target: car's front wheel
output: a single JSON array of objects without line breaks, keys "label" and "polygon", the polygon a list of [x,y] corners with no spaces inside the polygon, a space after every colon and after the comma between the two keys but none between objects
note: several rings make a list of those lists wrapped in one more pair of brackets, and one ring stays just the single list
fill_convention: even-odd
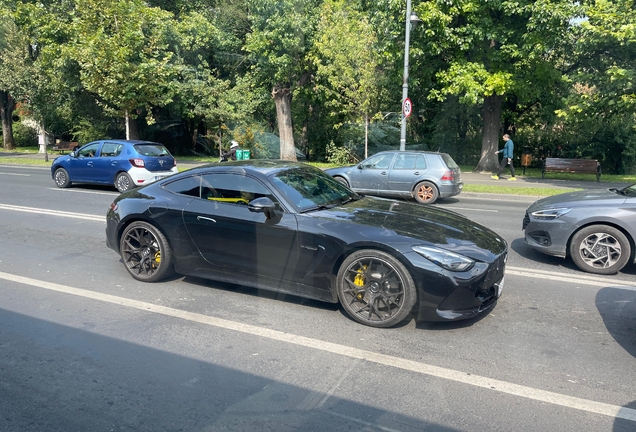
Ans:
[{"label": "car's front wheel", "polygon": [[115,180],[115,186],[119,192],[123,193],[134,188],[134,184],[132,178],[126,173],[123,172],[118,174]]},{"label": "car's front wheel", "polygon": [[335,177],[335,181],[336,180],[340,183],[347,187],[350,187],[348,182],[345,178],[338,176]]},{"label": "car's front wheel", "polygon": [[374,250],[361,250],[355,252],[345,259],[340,268],[337,277],[337,292],[341,303],[346,312],[356,321],[374,327],[390,327],[400,323],[411,313],[417,297],[414,282],[409,272],[397,259],[385,252]]},{"label": "car's front wheel", "polygon": [[414,197],[419,203],[426,204],[431,204],[435,202],[439,198],[439,193],[436,186],[432,183],[428,181],[422,181],[416,186],[415,191]]},{"label": "car's front wheel", "polygon": [[173,263],[173,256],[165,236],[156,228],[147,222],[138,221],[130,224],[124,231],[120,241],[120,251],[122,259],[128,271],[135,279],[146,282],[155,282],[169,276],[174,272]]},{"label": "car's front wheel", "polygon": [[68,187],[71,184],[69,176],[67,171],[63,168],[58,168],[54,173],[54,180],[56,184],[59,188],[64,188]]},{"label": "car's front wheel", "polygon": [[613,227],[605,225],[592,225],[584,228],[575,233],[570,243],[570,254],[573,261],[581,270],[597,274],[614,274],[621,270],[628,262],[631,255],[631,246],[629,241],[625,235],[619,230]]}]

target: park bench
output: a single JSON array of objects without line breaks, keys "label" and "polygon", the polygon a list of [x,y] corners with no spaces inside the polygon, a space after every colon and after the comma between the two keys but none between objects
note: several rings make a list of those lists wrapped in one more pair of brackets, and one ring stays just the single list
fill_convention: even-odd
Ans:
[{"label": "park bench", "polygon": [[589,174],[596,174],[596,182],[600,181],[601,173],[601,165],[597,160],[589,159],[552,158],[546,158],[544,161],[542,173],[542,178],[545,178],[546,172],[580,173]]},{"label": "park bench", "polygon": [[58,151],[61,154],[72,151],[78,146],[78,142],[57,141],[53,147],[52,145],[52,150]]}]

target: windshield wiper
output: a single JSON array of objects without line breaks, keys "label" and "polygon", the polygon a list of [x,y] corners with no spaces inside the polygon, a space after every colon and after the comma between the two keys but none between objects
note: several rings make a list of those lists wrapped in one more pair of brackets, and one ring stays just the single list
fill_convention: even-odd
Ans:
[{"label": "windshield wiper", "polygon": [[354,201],[360,200],[362,197],[358,195],[359,196],[350,196],[344,199],[343,198],[339,205],[343,205],[348,203]]},{"label": "windshield wiper", "polygon": [[323,204],[310,207],[304,209],[300,211],[300,213],[304,213],[318,210],[322,210],[331,209],[339,205],[340,204],[333,203],[331,204]]}]

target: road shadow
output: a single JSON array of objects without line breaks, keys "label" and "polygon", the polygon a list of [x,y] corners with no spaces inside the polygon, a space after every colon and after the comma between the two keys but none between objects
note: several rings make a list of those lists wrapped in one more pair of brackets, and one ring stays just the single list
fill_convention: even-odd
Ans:
[{"label": "road shadow", "polygon": [[610,287],[599,290],[596,296],[595,303],[597,309],[603,320],[605,326],[610,334],[619,345],[632,356],[636,358],[636,291],[617,287]]},{"label": "road shadow", "polygon": [[[304,374],[320,376],[322,369],[318,364],[309,367],[282,352],[268,350],[255,357],[259,341],[252,350],[247,345],[250,335],[240,335],[235,343],[218,337],[223,328],[191,326],[192,335],[186,334],[188,327],[173,322],[175,328],[154,316],[139,318],[140,330],[153,337],[143,345],[103,335],[98,331],[117,331],[87,317],[83,325],[95,331],[67,326],[0,309],[2,389],[3,395],[0,399],[0,431],[76,431],[208,431],[217,430],[246,431],[344,431],[385,430],[455,432],[456,429],[377,407],[333,396],[334,379],[340,374],[327,371],[334,365],[326,365],[325,375],[310,387],[326,389],[318,391],[269,378],[287,370],[288,381],[303,381]],[[232,363],[233,358],[253,370],[263,370],[263,376],[220,365]],[[123,332],[121,337],[134,340],[143,336]],[[196,333],[196,342],[190,337]],[[150,345],[162,346],[158,350]]]}]

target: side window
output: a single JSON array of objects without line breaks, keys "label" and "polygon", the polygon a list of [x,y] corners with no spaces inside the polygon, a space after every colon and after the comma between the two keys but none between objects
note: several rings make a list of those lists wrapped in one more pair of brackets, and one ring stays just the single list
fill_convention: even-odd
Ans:
[{"label": "side window", "polygon": [[385,154],[377,155],[368,159],[364,164],[364,168],[371,169],[388,169],[389,166],[393,158],[393,154],[391,153]]},{"label": "side window", "polygon": [[166,189],[174,193],[184,195],[200,198],[201,196],[201,192],[202,180],[201,176],[189,176],[191,177],[182,178],[176,181],[171,182],[163,186]]},{"label": "side window", "polygon": [[110,142],[106,142],[102,147],[100,154],[100,156],[105,157],[110,157],[119,156],[124,146],[123,144],[114,143]]},{"label": "side window", "polygon": [[415,164],[415,169],[421,170],[426,169],[428,168],[426,158],[425,156],[420,154],[421,155],[417,155],[416,166]]},{"label": "side window", "polygon": [[421,155],[411,154],[405,153],[403,154],[398,154],[397,159],[394,165],[393,169],[400,170],[411,170],[416,169],[416,161],[418,157],[421,157]]},{"label": "side window", "polygon": [[80,157],[93,157],[96,155],[99,148],[100,147],[100,143],[93,143],[95,144],[90,144],[83,147],[79,150],[78,155]]},{"label": "side window", "polygon": [[201,192],[201,198],[219,202],[223,202],[240,205],[247,205],[251,200],[263,197],[267,197],[275,202],[277,201],[268,189],[261,183],[255,179],[246,176],[234,174],[209,174],[203,176]]}]

